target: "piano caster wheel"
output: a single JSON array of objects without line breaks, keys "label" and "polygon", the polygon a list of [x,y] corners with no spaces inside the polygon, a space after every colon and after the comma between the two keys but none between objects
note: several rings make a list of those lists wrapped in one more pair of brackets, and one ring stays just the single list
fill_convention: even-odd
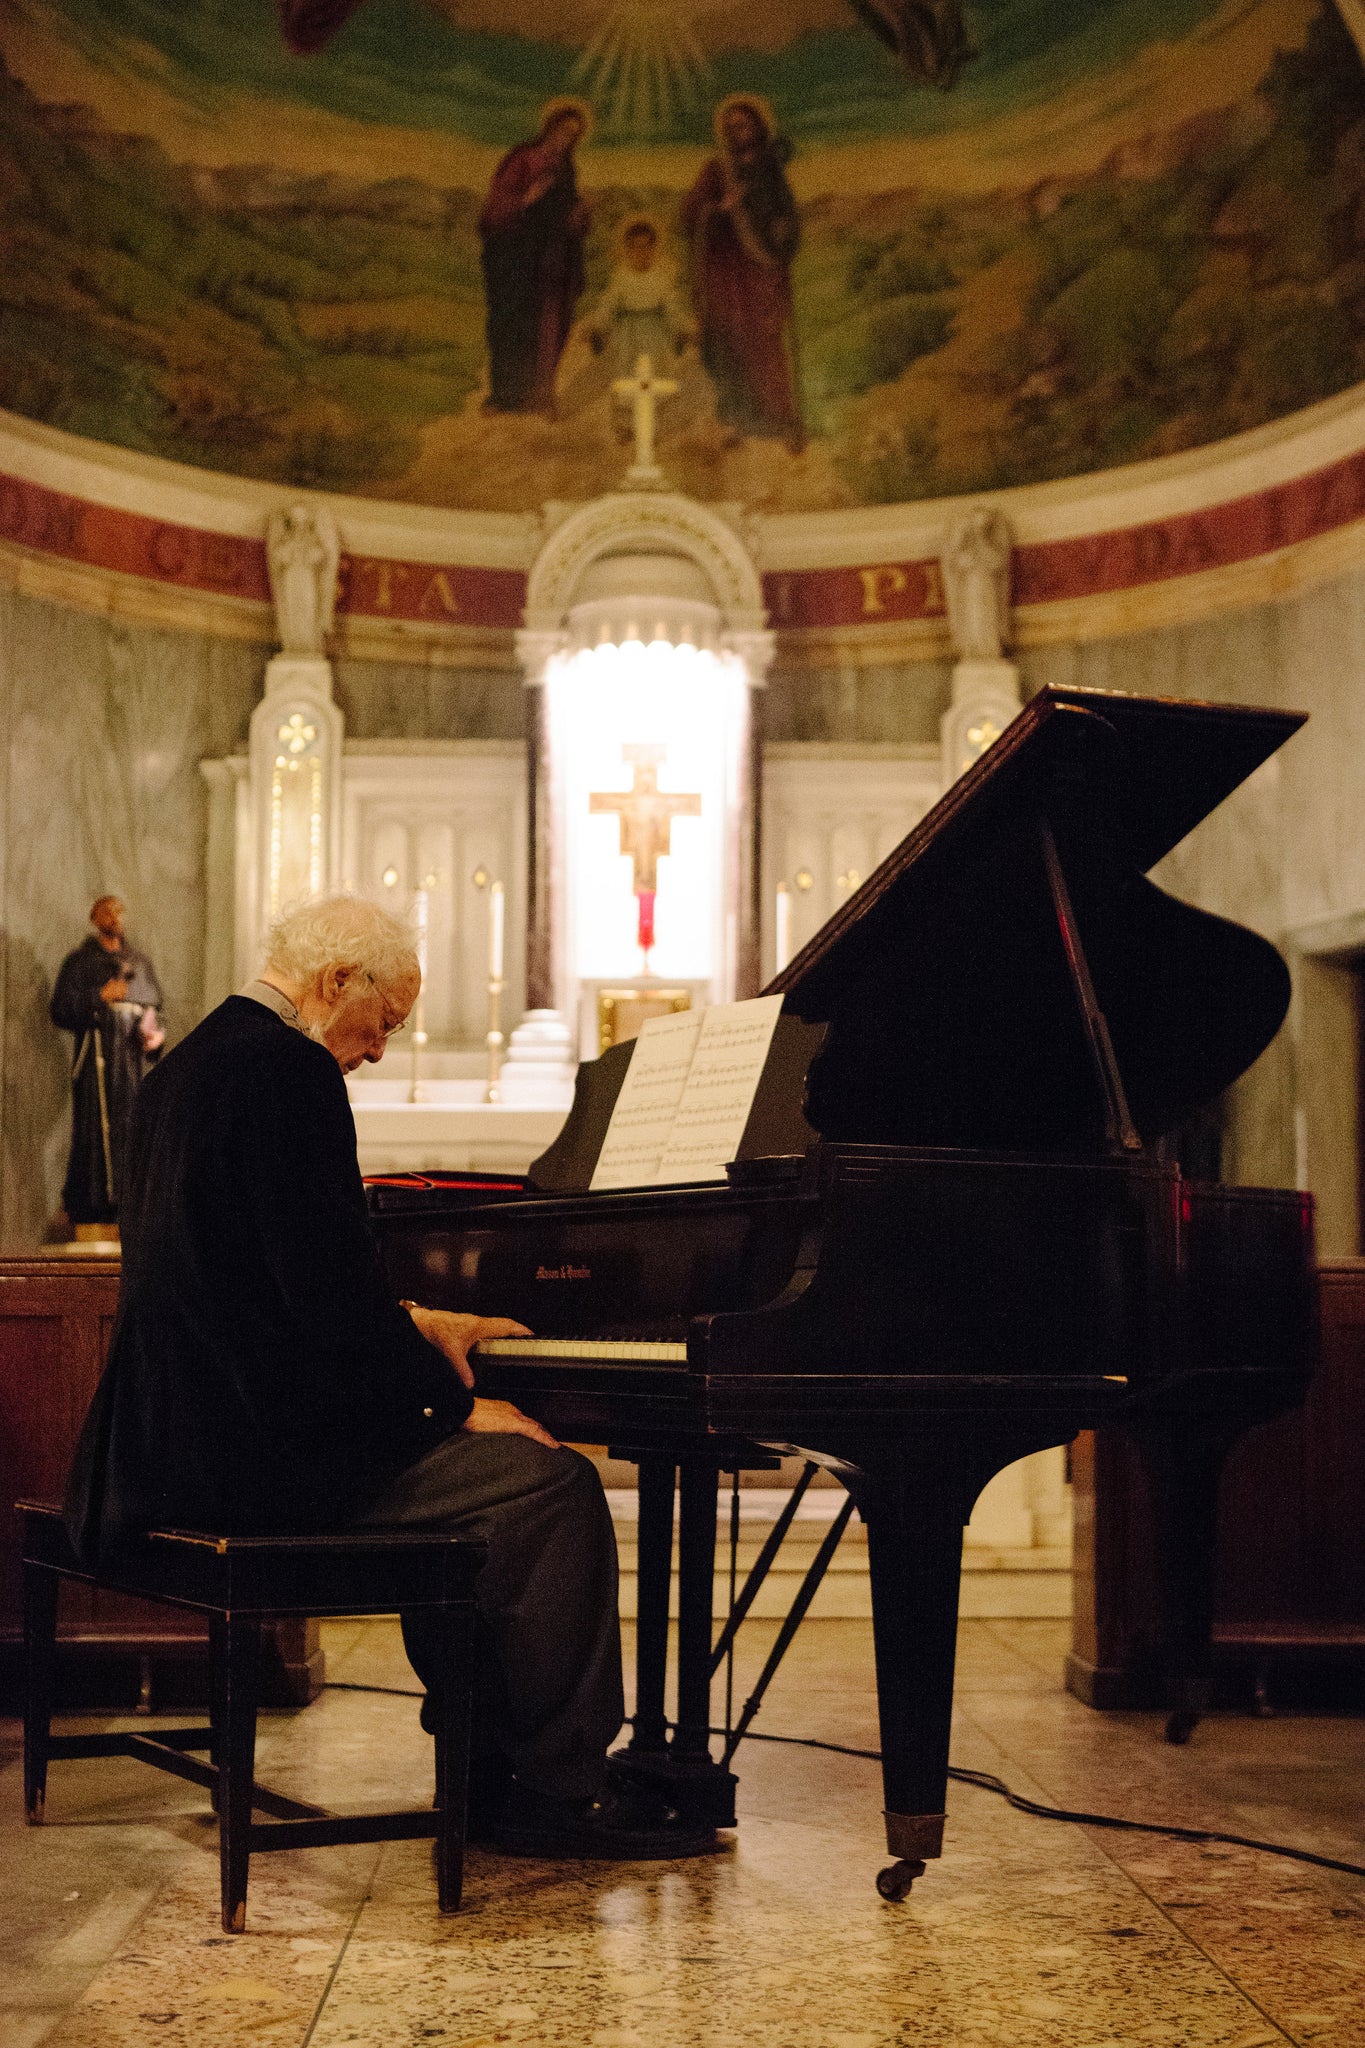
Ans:
[{"label": "piano caster wheel", "polygon": [[923,1860],[901,1860],[882,1869],[876,1877],[876,1889],[882,1898],[891,1902],[902,1902],[910,1894],[914,1881],[925,1873],[926,1865]]},{"label": "piano caster wheel", "polygon": [[1201,1717],[1197,1710],[1183,1709],[1172,1712],[1168,1718],[1165,1729],[1165,1740],[1171,1745],[1182,1746],[1188,1742],[1198,1724]]}]

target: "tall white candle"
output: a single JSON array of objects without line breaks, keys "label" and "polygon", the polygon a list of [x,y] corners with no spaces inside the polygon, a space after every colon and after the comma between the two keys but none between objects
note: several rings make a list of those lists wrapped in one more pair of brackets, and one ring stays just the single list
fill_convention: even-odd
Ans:
[{"label": "tall white candle", "polygon": [[428,958],[429,900],[428,891],[424,887],[416,893],[414,919],[417,944],[416,948],[421,979],[411,1018],[410,1074],[409,1101],[416,1103],[426,1100],[426,1092],[421,1078],[420,1065],[422,1053],[427,1041],[424,1025],[425,984]]},{"label": "tall white candle", "polygon": [[499,881],[492,884],[490,900],[490,926],[489,971],[491,981],[501,981],[503,977],[504,949],[504,924],[505,906],[504,885]]},{"label": "tall white candle", "polygon": [[777,886],[775,908],[775,971],[780,973],[788,965],[791,955],[791,892],[784,881]]},{"label": "tall white candle", "polygon": [[424,888],[417,892],[415,902],[415,915],[414,920],[417,938],[417,954],[420,971],[424,981],[427,973],[427,957],[429,914],[429,892]]}]

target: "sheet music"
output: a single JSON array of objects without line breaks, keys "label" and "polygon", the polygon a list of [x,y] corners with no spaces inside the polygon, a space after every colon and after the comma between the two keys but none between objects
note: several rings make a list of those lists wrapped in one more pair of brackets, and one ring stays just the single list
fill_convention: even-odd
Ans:
[{"label": "sheet music", "polygon": [[590,1186],[592,1190],[656,1184],[661,1156],[672,1132],[675,1114],[684,1092],[706,1012],[688,1010],[647,1019],[639,1033],[629,1067],[610,1120]]},{"label": "sheet music", "polygon": [[686,1084],[653,1179],[655,1184],[724,1180],[726,1165],[737,1153],[764,1068],[783,999],[778,995],[710,1008],[702,1014],[701,1027]]}]

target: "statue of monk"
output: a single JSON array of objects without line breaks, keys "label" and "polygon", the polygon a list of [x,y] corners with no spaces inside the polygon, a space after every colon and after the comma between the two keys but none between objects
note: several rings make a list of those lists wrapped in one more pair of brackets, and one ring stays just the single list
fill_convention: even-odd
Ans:
[{"label": "statue of monk", "polygon": [[151,960],[126,940],[124,904],[108,894],[95,901],[90,914],[91,934],[61,963],[50,1006],[51,1021],[74,1037],[72,1141],[62,1203],[79,1235],[116,1225],[129,1126],[135,1097],[148,1061],[157,1057],[166,1039],[158,1016],[163,997]]}]

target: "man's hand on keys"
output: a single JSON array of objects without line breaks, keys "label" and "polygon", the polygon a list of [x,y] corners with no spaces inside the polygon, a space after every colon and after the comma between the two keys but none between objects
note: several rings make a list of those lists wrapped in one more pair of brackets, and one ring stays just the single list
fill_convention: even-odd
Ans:
[{"label": "man's hand on keys", "polygon": [[[408,1300],[401,1304],[408,1312],[421,1335],[450,1361],[463,1383],[472,1390],[476,1381],[468,1358],[468,1351],[481,1340],[532,1335],[525,1325],[511,1319],[428,1309]],[[557,1439],[508,1401],[477,1398],[463,1428],[470,1433],[521,1434],[552,1448],[560,1447]]]},{"label": "man's hand on keys", "polygon": [[531,1332],[517,1321],[500,1317],[483,1317],[471,1314],[430,1309],[409,1301],[400,1303],[407,1310],[421,1335],[447,1358],[464,1384],[472,1390],[475,1384],[474,1371],[468,1360],[468,1351],[483,1339],[529,1336]]}]

